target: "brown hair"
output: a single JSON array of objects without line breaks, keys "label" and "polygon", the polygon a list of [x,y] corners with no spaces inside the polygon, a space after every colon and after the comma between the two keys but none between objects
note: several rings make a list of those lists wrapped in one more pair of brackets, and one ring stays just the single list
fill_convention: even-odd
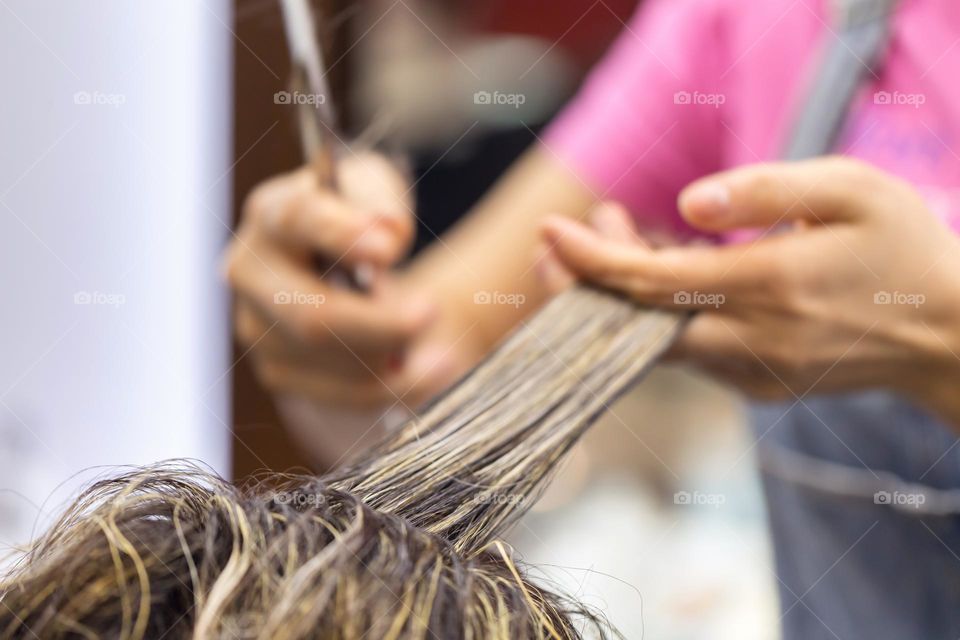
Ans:
[{"label": "brown hair", "polygon": [[[93,484],[0,582],[0,638],[333,638],[347,640],[486,640],[565,639],[616,635],[596,614],[531,582],[499,536],[532,502],[565,454],[608,403],[648,368],[677,332],[682,320],[667,313],[639,310],[626,301],[585,289],[574,289],[552,303],[439,401],[361,460],[327,477],[272,476],[269,482],[237,488],[192,464],[166,462]],[[594,314],[570,314],[570,308],[592,309]]]}]

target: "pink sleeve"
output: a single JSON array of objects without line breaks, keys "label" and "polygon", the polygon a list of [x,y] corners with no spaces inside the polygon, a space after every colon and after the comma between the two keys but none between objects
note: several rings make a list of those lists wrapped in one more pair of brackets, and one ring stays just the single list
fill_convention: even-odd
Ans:
[{"label": "pink sleeve", "polygon": [[678,217],[675,196],[688,182],[721,168],[722,114],[726,100],[719,86],[723,49],[717,0],[648,0],[631,20],[604,59],[592,73],[577,96],[549,128],[544,139],[548,150],[569,166],[594,190],[597,196],[622,202],[631,210],[640,224],[649,230],[689,236],[693,231]]}]

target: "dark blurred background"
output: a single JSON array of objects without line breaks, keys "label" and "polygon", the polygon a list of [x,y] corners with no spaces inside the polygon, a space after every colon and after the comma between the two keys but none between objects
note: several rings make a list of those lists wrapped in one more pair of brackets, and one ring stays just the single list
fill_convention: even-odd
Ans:
[{"label": "dark blurred background", "polygon": [[[346,135],[358,136],[373,129],[380,148],[408,162],[417,188],[418,235],[415,250],[421,250],[463,215],[527,146],[576,89],[583,77],[615,38],[637,5],[636,0],[611,0],[590,5],[573,0],[498,0],[483,3],[416,0],[365,0],[361,2],[314,1],[320,37],[324,41],[336,103]],[[236,217],[245,196],[258,182],[302,163],[295,118],[289,107],[272,102],[274,93],[288,88],[289,65],[279,5],[273,0],[235,0],[235,154],[237,163],[233,188]],[[267,465],[276,469],[310,466],[286,436],[271,398],[261,389],[247,364],[241,361],[234,371],[233,411],[235,432],[234,469],[239,478]],[[505,86],[528,97],[523,109],[478,110],[472,101],[473,93]]]}]

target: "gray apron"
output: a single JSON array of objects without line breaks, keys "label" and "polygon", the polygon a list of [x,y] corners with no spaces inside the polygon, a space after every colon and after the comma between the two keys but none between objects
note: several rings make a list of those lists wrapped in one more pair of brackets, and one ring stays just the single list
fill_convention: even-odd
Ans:
[{"label": "gray apron", "polygon": [[[960,441],[953,432],[930,415],[889,392],[873,391],[841,395],[812,396],[783,403],[753,404],[750,413],[757,440],[756,449],[766,497],[776,559],[784,640],[818,639],[931,640],[960,638]],[[795,160],[820,155],[830,151],[866,68],[881,58],[894,2],[863,0],[847,2],[839,38],[827,53],[821,72],[793,132],[784,158]]]}]

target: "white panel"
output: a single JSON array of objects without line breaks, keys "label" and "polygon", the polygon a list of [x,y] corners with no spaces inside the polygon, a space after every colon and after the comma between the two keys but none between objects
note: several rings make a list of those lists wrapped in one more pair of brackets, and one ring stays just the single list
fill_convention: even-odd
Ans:
[{"label": "white panel", "polygon": [[139,464],[170,457],[192,456],[228,473],[228,389],[229,349],[225,292],[216,270],[229,222],[231,111],[231,43],[229,0],[178,2],[132,2],[128,0],[2,0],[0,8],[0,214],[0,538],[22,542],[42,503],[60,482],[81,473],[53,495],[52,511],[96,465]]}]

